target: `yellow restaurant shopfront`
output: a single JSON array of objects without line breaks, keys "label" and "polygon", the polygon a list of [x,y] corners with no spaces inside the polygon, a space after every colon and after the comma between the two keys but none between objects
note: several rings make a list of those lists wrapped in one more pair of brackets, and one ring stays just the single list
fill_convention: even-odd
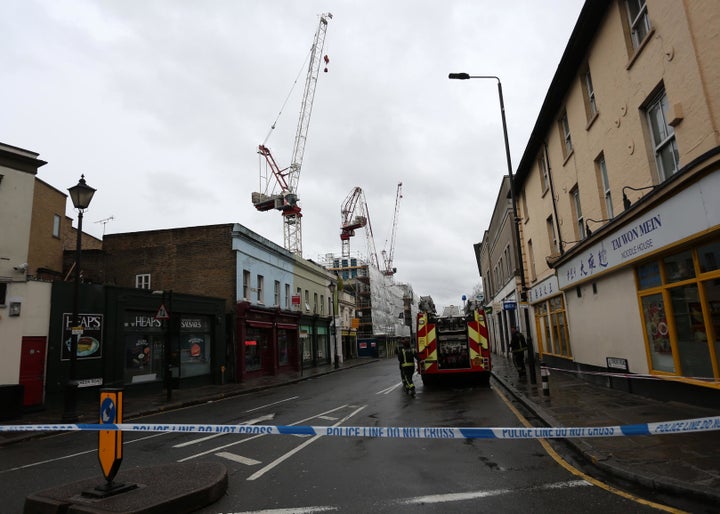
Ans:
[{"label": "yellow restaurant shopfront", "polygon": [[[716,397],[720,386],[720,201],[720,170],[706,175],[666,198],[651,198],[637,207],[636,212],[626,212],[617,222],[597,231],[591,239],[568,252],[556,267],[557,285],[546,279],[547,298],[537,298],[534,307],[539,335],[550,333],[542,342],[558,339],[559,345],[545,346],[550,352],[571,360],[572,368],[612,372],[616,363],[625,363],[625,372],[636,389],[669,391],[672,385],[697,386]],[[563,310],[567,320],[567,345],[563,339],[563,323],[558,321]],[[553,300],[560,292],[562,297],[553,304]]]}]

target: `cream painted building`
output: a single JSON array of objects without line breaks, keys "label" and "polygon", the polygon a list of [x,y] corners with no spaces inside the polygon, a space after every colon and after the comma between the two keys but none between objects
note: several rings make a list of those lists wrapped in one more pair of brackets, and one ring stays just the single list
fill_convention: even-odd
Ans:
[{"label": "cream painted building", "polygon": [[584,371],[607,371],[649,375],[657,380],[620,381],[634,390],[651,389],[665,396],[688,389],[716,398],[720,383],[720,143],[720,3],[715,0],[587,0],[551,84],[514,178],[528,295],[534,317],[533,340],[545,364]]},{"label": "cream painted building", "polygon": [[[28,282],[28,275],[31,271],[28,261],[31,235],[32,209],[37,170],[47,162],[38,159],[37,153],[0,143],[0,218],[3,222],[0,231],[0,342],[3,356],[0,360],[0,385],[13,385],[22,383],[23,368],[25,373],[44,372],[44,362],[35,362],[35,344],[41,344],[43,357],[48,331],[50,283]],[[25,359],[26,349],[32,351]]]}]

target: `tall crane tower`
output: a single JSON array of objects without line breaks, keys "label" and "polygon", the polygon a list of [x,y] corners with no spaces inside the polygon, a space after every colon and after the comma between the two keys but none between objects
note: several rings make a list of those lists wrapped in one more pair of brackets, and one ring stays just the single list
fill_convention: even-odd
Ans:
[{"label": "tall crane tower", "polygon": [[[384,266],[383,274],[390,277],[396,273],[397,269],[393,267],[394,252],[398,218],[400,200],[402,197],[402,181],[397,186],[395,205],[395,209],[393,219],[392,230],[388,252],[384,248],[382,251]],[[386,239],[385,246],[387,247],[388,243]]]},{"label": "tall crane tower", "polygon": [[328,55],[322,56],[328,20],[332,19],[332,14],[325,13],[320,16],[319,25],[315,33],[313,44],[311,48],[308,69],[294,144],[291,163],[288,167],[280,169],[270,150],[264,143],[259,146],[258,153],[266,160],[266,168],[260,170],[260,184],[262,192],[252,192],[252,202],[258,211],[279,210],[283,216],[284,234],[284,248],[302,257],[302,215],[297,190],[318,77],[321,63],[329,63]]},{"label": "tall crane tower", "polygon": [[350,257],[350,253],[349,238],[355,235],[355,230],[364,227],[366,231],[367,242],[368,246],[369,260],[372,265],[379,269],[379,264],[367,204],[361,187],[355,187],[346,198],[343,203],[341,209],[341,229],[342,257],[346,258]]}]

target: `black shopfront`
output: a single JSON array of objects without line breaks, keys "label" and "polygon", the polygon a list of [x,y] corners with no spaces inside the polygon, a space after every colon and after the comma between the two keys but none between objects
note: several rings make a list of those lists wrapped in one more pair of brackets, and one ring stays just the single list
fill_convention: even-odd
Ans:
[{"label": "black shopfront", "polygon": [[[162,388],[169,373],[175,388],[222,382],[225,363],[225,300],[221,299],[174,293],[88,284],[81,284],[79,312],[83,334],[79,340],[77,352],[77,377],[81,390],[94,390],[95,386],[131,388],[138,387]],[[72,283],[55,282],[53,286],[47,368],[46,393],[61,393],[68,378],[70,364],[69,345],[72,304]]]}]

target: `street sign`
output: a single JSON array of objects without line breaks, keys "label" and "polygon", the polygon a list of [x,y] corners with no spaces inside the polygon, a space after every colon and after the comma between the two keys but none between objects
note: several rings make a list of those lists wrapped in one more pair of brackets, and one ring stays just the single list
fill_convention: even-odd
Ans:
[{"label": "street sign", "polygon": [[[107,481],[111,482],[119,469],[122,459],[123,432],[119,430],[99,430],[99,439],[98,458],[104,475]],[[102,389],[100,393],[100,403],[99,424],[117,424],[122,423],[123,407],[122,401],[123,395],[122,389]]]},{"label": "street sign", "polygon": [[513,301],[503,301],[503,310],[516,310],[517,306],[517,303]]},{"label": "street sign", "polygon": [[157,320],[169,320],[170,318],[169,312],[167,310],[164,304],[165,303],[161,304],[155,316],[156,321]]}]

